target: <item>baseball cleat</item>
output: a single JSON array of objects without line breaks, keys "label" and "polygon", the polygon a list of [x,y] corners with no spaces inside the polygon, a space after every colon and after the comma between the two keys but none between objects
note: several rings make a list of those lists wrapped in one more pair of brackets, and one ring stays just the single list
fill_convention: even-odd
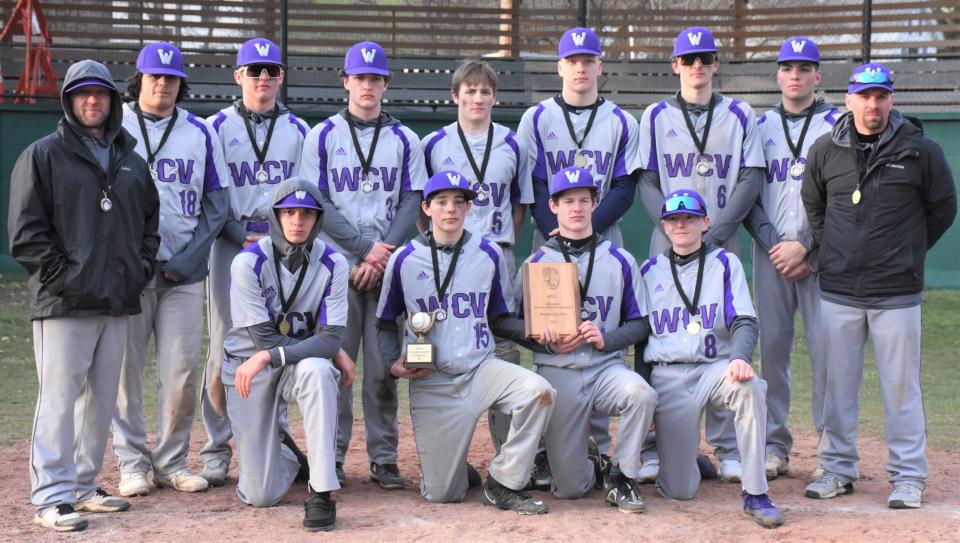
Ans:
[{"label": "baseball cleat", "polygon": [[650,483],[654,483],[659,475],[659,470],[660,466],[658,457],[653,459],[644,460],[637,475],[636,481],[641,484]]},{"label": "baseball cleat", "polygon": [[766,476],[769,481],[775,479],[780,475],[788,474],[789,464],[789,458],[781,458],[775,454],[767,454],[765,458],[765,466]]},{"label": "baseball cleat", "polygon": [[712,462],[704,455],[698,453],[696,461],[701,478],[705,480],[710,479],[710,480],[718,478],[718,473],[716,468]]},{"label": "baseball cleat", "polygon": [[594,487],[597,490],[602,490],[604,487],[604,481],[611,469],[610,457],[600,453],[595,440],[591,436],[588,440],[588,445],[587,456],[593,465],[595,478]]},{"label": "baseball cleat", "polygon": [[43,514],[36,514],[34,520],[35,524],[43,526],[61,532],[84,530],[88,525],[88,521],[80,516],[75,510],[73,506],[68,504],[61,504],[46,510]]},{"label": "baseball cleat", "polygon": [[335,462],[335,471],[337,479],[341,487],[344,487],[346,484],[346,476],[345,472],[343,468],[343,462]]},{"label": "baseball cleat", "polygon": [[552,483],[552,475],[546,453],[542,451],[535,456],[534,465],[531,475],[531,479],[527,486],[526,490],[538,490],[547,491],[551,489]]},{"label": "baseball cleat", "polygon": [[118,493],[122,496],[126,497],[139,496],[145,496],[149,494],[150,488],[147,479],[147,472],[130,472],[128,473],[122,473],[118,487]]},{"label": "baseball cleat", "polygon": [[154,482],[158,488],[168,487],[181,492],[201,492],[206,491],[209,487],[208,481],[204,478],[198,475],[192,473],[186,469],[182,469],[168,474],[163,474],[158,472],[154,472]]},{"label": "baseball cleat", "polygon": [[781,512],[773,503],[770,499],[767,494],[753,495],[742,490],[743,508],[745,514],[752,516],[755,521],[760,525],[766,528],[774,528],[784,524],[784,518]]},{"label": "baseball cleat", "polygon": [[491,506],[504,510],[511,510],[524,515],[544,514],[549,511],[548,506],[541,500],[532,497],[522,490],[515,490],[504,486],[488,475],[482,494],[482,503],[487,506]]},{"label": "baseball cleat", "polygon": [[806,487],[805,496],[809,498],[818,499],[826,499],[833,498],[839,495],[853,493],[854,489],[852,482],[843,483],[838,476],[832,473],[825,473],[821,478]]},{"label": "baseball cleat", "polygon": [[604,501],[613,506],[617,506],[620,512],[627,513],[643,513],[645,510],[645,504],[639,493],[639,487],[635,481],[621,474],[611,477],[606,480],[604,486]]},{"label": "baseball cleat", "polygon": [[336,502],[332,499],[329,491],[325,492],[316,492],[308,486],[309,494],[307,499],[304,503],[304,513],[303,528],[307,531],[315,532],[318,531],[330,531],[335,528],[336,514]]},{"label": "baseball cleat", "polygon": [[224,485],[228,478],[229,463],[221,459],[215,459],[206,462],[200,474],[208,482],[210,487],[219,487]]},{"label": "baseball cleat", "polygon": [[888,506],[892,509],[913,509],[920,508],[922,504],[922,495],[923,489],[918,485],[912,482],[907,481],[893,482],[893,488],[891,493],[888,498]]},{"label": "baseball cleat", "polygon": [[378,483],[380,487],[386,490],[394,490],[403,489],[405,484],[404,479],[400,476],[398,468],[396,464],[378,464],[371,461],[370,468],[370,479]]},{"label": "baseball cleat", "polygon": [[94,494],[90,497],[76,502],[75,510],[96,513],[120,512],[129,509],[130,505],[128,501],[112,496],[101,488],[97,488]]},{"label": "baseball cleat", "polygon": [[743,477],[743,471],[740,461],[736,460],[721,460],[719,472],[720,479],[725,482],[736,483],[741,481]]}]

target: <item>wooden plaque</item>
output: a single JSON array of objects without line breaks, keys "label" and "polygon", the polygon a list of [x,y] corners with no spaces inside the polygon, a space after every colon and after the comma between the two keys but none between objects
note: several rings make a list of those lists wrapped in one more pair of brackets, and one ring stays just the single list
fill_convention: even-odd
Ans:
[{"label": "wooden plaque", "polygon": [[578,268],[576,263],[523,263],[522,268],[522,278],[525,330],[526,336],[537,339],[542,329],[547,328],[557,332],[562,336],[577,335],[580,323],[580,301]]}]

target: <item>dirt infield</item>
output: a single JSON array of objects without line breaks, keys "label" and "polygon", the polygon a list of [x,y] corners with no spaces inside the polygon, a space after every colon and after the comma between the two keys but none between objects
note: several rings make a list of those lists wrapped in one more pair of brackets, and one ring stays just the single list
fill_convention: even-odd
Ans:
[{"label": "dirt infield", "polygon": [[[206,543],[240,541],[496,541],[578,541],[589,543],[621,541],[712,541],[843,541],[898,542],[957,541],[960,537],[960,468],[946,451],[930,451],[930,482],[920,511],[894,511],[885,507],[889,488],[882,465],[887,455],[881,439],[860,438],[862,476],[854,494],[820,502],[802,497],[807,476],[815,466],[814,439],[808,432],[798,435],[789,475],[772,482],[771,495],[786,515],[786,525],[771,532],[760,527],[740,511],[739,485],[706,480],[694,501],[680,502],[660,498],[650,484],[641,488],[649,511],[642,515],[626,515],[602,503],[597,491],[578,501],[557,500],[542,493],[552,509],[548,515],[526,517],[481,506],[478,490],[470,490],[464,504],[437,505],[424,502],[417,491],[418,468],[409,419],[401,423],[401,472],[411,483],[405,491],[384,491],[367,480],[363,439],[354,439],[347,461],[348,485],[338,493],[338,528],[329,534],[309,534],[299,529],[306,489],[299,485],[276,507],[258,510],[239,503],[233,484],[193,496],[156,488],[150,496],[133,499],[131,510],[123,513],[90,515],[90,528],[77,534],[58,534],[33,525],[29,500],[28,443],[19,442],[0,448],[0,478],[6,482],[0,501],[4,514],[0,519],[0,535],[7,541],[100,541],[114,543],[153,541]],[[484,420],[479,423],[469,458],[484,474],[492,449]],[[109,448],[100,484],[113,492],[119,479]],[[192,451],[200,449],[203,432],[194,428]],[[354,436],[364,436],[360,421],[354,427]],[[302,429],[294,428],[297,441],[303,443]],[[196,469],[197,459],[193,453],[190,460]]]}]

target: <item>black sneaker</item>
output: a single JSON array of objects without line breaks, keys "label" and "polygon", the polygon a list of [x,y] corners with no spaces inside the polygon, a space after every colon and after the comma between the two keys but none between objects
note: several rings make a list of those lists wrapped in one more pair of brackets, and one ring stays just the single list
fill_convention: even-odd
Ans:
[{"label": "black sneaker", "polygon": [[588,441],[588,449],[587,453],[588,459],[592,462],[595,476],[594,487],[597,490],[602,490],[604,487],[604,481],[609,474],[611,469],[610,456],[600,453],[597,444],[591,436]]},{"label": "black sneaker", "polygon": [[696,461],[701,478],[705,480],[710,479],[718,479],[718,473],[717,469],[711,461],[705,456],[698,453]]},{"label": "black sneaker", "polygon": [[468,488],[476,488],[482,486],[482,481],[481,477],[479,473],[471,464],[467,463],[467,472]]},{"label": "black sneaker", "polygon": [[550,508],[542,501],[532,497],[522,490],[514,490],[504,486],[489,475],[483,489],[482,500],[483,505],[492,506],[504,510],[511,510],[521,514],[530,515],[547,513]]},{"label": "black sneaker", "polygon": [[396,464],[378,464],[371,461],[370,468],[370,479],[377,482],[380,487],[387,490],[394,490],[403,489],[405,484],[404,479],[400,476],[398,468]]},{"label": "black sneaker", "polygon": [[643,513],[645,510],[645,504],[640,495],[637,483],[632,479],[621,474],[612,477],[608,477],[604,484],[604,500],[610,505],[617,506],[620,512],[627,513]]},{"label": "black sneaker", "polygon": [[341,487],[344,487],[346,484],[346,476],[345,472],[343,468],[343,462],[335,462],[335,470],[337,479]]},{"label": "black sneaker", "polygon": [[318,531],[330,531],[335,528],[336,514],[336,507],[335,502],[331,497],[330,492],[315,492],[309,487],[309,495],[304,504],[304,515],[303,526],[305,530],[313,532]]},{"label": "black sneaker", "polygon": [[547,456],[545,451],[540,451],[535,457],[533,469],[531,473],[531,478],[527,486],[526,490],[533,490],[550,491],[552,483],[552,475]]},{"label": "black sneaker", "polygon": [[281,439],[281,443],[291,450],[296,457],[300,467],[295,478],[295,482],[308,482],[310,478],[309,466],[308,459],[304,453],[300,450],[291,435],[284,430],[280,429]]}]

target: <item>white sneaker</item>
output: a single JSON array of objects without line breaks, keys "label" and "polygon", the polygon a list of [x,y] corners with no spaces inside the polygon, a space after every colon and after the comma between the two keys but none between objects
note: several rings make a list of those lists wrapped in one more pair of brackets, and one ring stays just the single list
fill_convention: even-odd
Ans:
[{"label": "white sneaker", "polygon": [[188,469],[182,469],[165,475],[158,472],[154,472],[154,481],[158,488],[168,487],[183,492],[202,492],[207,490],[209,486],[208,480],[201,476],[193,474]]},{"label": "white sneaker", "polygon": [[126,497],[139,496],[145,496],[149,494],[149,486],[146,472],[130,472],[128,473],[121,473],[121,477],[118,489],[119,494]]},{"label": "white sneaker", "polygon": [[130,506],[129,502],[120,498],[115,497],[109,494],[101,488],[97,488],[94,494],[89,498],[77,501],[74,508],[79,511],[98,513],[105,513],[126,511]]},{"label": "white sneaker", "polygon": [[655,459],[647,460],[643,462],[639,470],[636,478],[636,482],[642,484],[651,483],[655,482],[659,474],[660,463],[658,458]]},{"label": "white sneaker", "polygon": [[722,460],[720,463],[719,474],[722,481],[734,483],[741,482],[743,475],[742,467],[740,461],[736,460]]},{"label": "white sneaker", "polygon": [[84,530],[88,525],[88,521],[80,516],[75,510],[73,506],[68,504],[62,504],[46,510],[42,515],[36,514],[34,520],[35,524],[43,526],[61,532]]},{"label": "white sneaker", "polygon": [[888,498],[888,506],[893,509],[911,509],[920,508],[922,504],[922,490],[919,485],[907,481],[894,482],[892,491]]},{"label": "white sneaker", "polygon": [[229,464],[225,460],[216,459],[206,462],[200,474],[204,479],[208,482],[209,486],[216,487],[222,486],[225,484],[228,477]]},{"label": "white sneaker", "polygon": [[822,465],[818,464],[814,471],[812,473],[810,478],[812,483],[822,478],[825,474],[825,470]]},{"label": "white sneaker", "polygon": [[766,476],[769,481],[775,479],[780,475],[788,474],[789,464],[789,458],[781,458],[775,454],[767,454],[765,458],[765,466]]}]

